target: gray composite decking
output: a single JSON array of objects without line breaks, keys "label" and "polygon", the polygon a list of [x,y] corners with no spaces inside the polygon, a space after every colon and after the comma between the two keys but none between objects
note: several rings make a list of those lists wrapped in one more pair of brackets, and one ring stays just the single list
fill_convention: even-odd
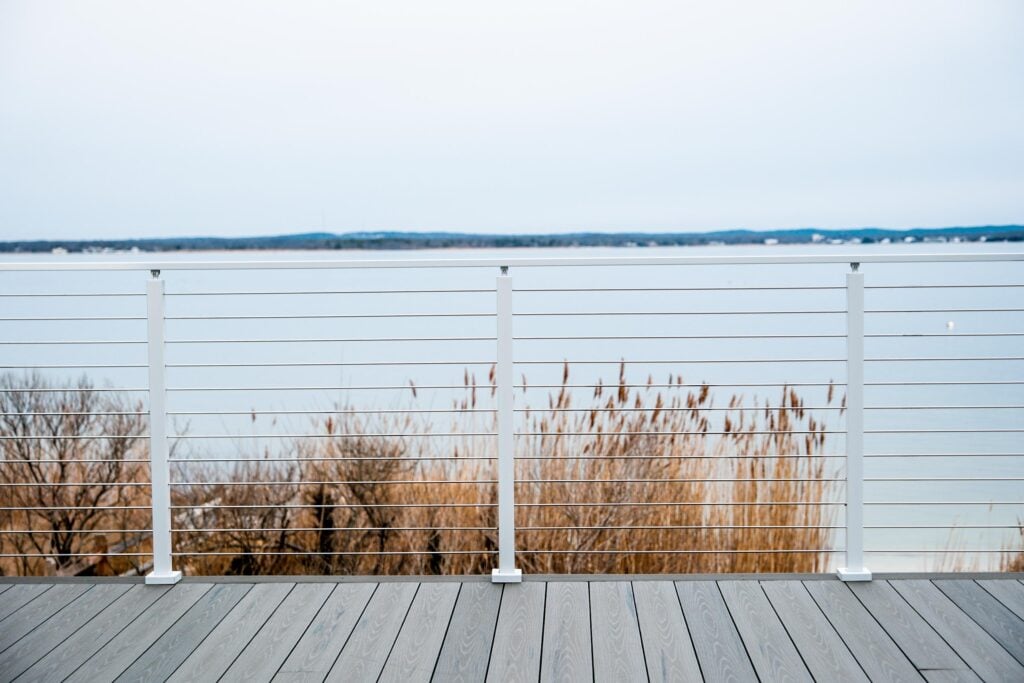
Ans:
[{"label": "gray composite decking", "polygon": [[258,580],[190,579],[170,588],[123,581],[8,581],[0,584],[0,681],[402,681],[771,681],[1024,681],[1024,583],[1015,575],[972,577],[943,576],[879,579],[869,583],[845,584],[827,577],[702,578],[612,577],[539,578],[502,586],[479,580]]}]

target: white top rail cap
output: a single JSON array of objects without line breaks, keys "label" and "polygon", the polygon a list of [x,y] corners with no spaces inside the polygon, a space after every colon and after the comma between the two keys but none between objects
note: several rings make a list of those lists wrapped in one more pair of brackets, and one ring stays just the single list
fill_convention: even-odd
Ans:
[{"label": "white top rail cap", "polygon": [[371,260],[353,259],[320,259],[298,260],[282,259],[221,261],[207,260],[86,262],[30,262],[0,261],[0,271],[143,271],[200,270],[349,269],[400,268],[405,269],[430,268],[501,268],[616,266],[743,265],[886,263],[993,262],[1024,261],[1024,251],[1001,253],[926,254],[846,254],[730,256],[662,256],[606,257],[472,258]]}]

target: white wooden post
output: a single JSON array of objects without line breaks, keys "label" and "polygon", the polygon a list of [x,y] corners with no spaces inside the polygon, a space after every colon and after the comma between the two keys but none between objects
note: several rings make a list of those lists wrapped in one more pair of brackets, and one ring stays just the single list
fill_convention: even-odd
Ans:
[{"label": "white wooden post", "polygon": [[175,584],[181,579],[182,573],[172,569],[171,520],[166,405],[166,371],[164,359],[165,320],[164,309],[164,281],[160,279],[160,271],[154,270],[146,288],[147,300],[147,337],[149,380],[149,414],[153,569],[145,578],[145,584]]},{"label": "white wooden post", "polygon": [[515,568],[515,499],[514,414],[513,405],[514,399],[512,277],[504,265],[496,281],[497,303],[497,354],[496,377],[498,464],[498,541],[499,550],[498,567],[492,570],[492,583],[517,583],[522,581],[522,570]]},{"label": "white wooden post", "polygon": [[838,577],[844,581],[870,581],[873,575],[864,565],[864,328],[864,282],[863,273],[859,272],[859,263],[851,263],[852,272],[847,274],[847,378],[846,461],[846,566],[837,569]]}]

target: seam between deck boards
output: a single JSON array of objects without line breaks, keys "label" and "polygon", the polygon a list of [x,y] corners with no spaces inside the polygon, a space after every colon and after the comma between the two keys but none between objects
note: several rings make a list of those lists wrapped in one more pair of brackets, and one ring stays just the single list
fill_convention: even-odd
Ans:
[{"label": "seam between deck boards", "polygon": [[32,597],[26,602],[14,610],[9,614],[1,619],[0,620],[0,625],[18,611],[30,604],[53,588],[55,586],[51,585],[45,589],[38,594]]},{"label": "seam between deck boards", "polygon": [[[954,654],[961,662],[966,669],[970,671],[981,680],[983,680],[966,661],[953,645],[948,642],[934,627],[930,621],[926,618],[897,590],[890,584],[888,580],[884,580],[886,584],[889,585],[895,595],[915,614],[924,622],[941,641],[947,645]],[[922,668],[917,668],[915,664],[915,668],[919,673],[930,669]],[[856,597],[856,591],[852,591],[854,594]],[[868,608],[869,614],[872,611]],[[867,608],[866,603],[864,608]],[[884,624],[882,627],[885,630]],[[910,657],[904,653],[908,658]]]},{"label": "seam between deck boards", "polygon": [[[633,582],[629,581],[629,587],[633,602],[635,614],[637,618],[637,630],[641,647],[641,655],[644,663],[645,673],[648,681],[651,681],[650,672],[645,653],[643,634],[643,630],[640,623],[639,614],[639,607],[637,603]],[[588,608],[590,607],[589,598],[589,589],[588,592]],[[593,633],[592,627],[590,632]]]},{"label": "seam between deck boards", "polygon": [[715,588],[722,600],[726,613],[729,617],[741,646],[753,671],[760,681],[761,675],[754,664],[754,660],[751,656],[747,643],[743,639],[742,634],[738,626],[730,608],[729,602],[727,601],[718,581],[714,581]]},{"label": "seam between deck boards", "polygon": [[706,681],[706,676],[704,672],[704,667],[699,656],[696,655],[696,644],[694,641],[686,615],[686,611],[683,607],[682,600],[673,581],[671,585],[673,593],[680,608],[680,612],[682,616],[685,632],[690,642],[691,647],[694,651],[696,661],[701,674],[702,681]]},{"label": "seam between deck boards", "polygon": [[396,632],[395,637],[391,644],[387,655],[383,661],[380,672],[378,672],[377,679],[379,680],[383,671],[387,668],[387,663],[393,653],[398,640],[407,621],[413,605],[414,604],[422,586],[422,582],[418,582],[416,588],[403,616],[403,619]]},{"label": "seam between deck boards", "polygon": [[765,590],[760,581],[757,584],[758,588],[766,598],[768,604],[790,642],[792,643],[797,654],[808,673],[813,679],[814,677],[806,658],[790,632],[789,628],[783,620],[771,598]]},{"label": "seam between deck boards", "polygon": [[[804,582],[800,582],[800,589],[806,593],[811,598],[811,602],[824,618],[825,622],[836,634],[843,645],[850,653],[850,655],[857,664],[861,671],[864,672],[864,677],[869,681],[871,678],[864,666],[861,662],[859,657],[854,653],[853,649],[840,632],[835,623],[831,619],[828,614],[818,601],[818,599],[814,597],[814,594],[810,592],[804,584]],[[899,647],[899,643],[898,645],[884,628],[882,631],[886,634],[896,647],[905,659],[906,655]],[[874,623],[878,624],[878,620],[874,620],[874,616],[868,610],[867,615],[870,616]],[[911,667],[916,671],[916,667],[913,667],[913,663],[908,659]],[[798,646],[797,650],[799,653],[800,649]],[[783,622],[782,627],[786,626]],[[768,602],[772,602],[770,598]]]},{"label": "seam between deck boards", "polygon": [[[964,609],[943,590],[935,580],[945,578],[945,575],[930,574],[926,580],[919,583],[905,585],[902,592],[897,587],[898,579],[879,581],[885,584],[885,594],[891,603],[875,603],[880,594],[871,593],[871,600],[866,600],[867,596],[861,596],[857,590],[852,590],[845,584],[837,584],[843,587],[839,590],[852,595],[856,604],[867,613],[871,621],[861,622],[865,625],[875,624],[880,630],[876,635],[875,640],[882,639],[884,634],[895,649],[888,650],[895,656],[903,657],[914,671],[920,672],[928,670],[927,661],[917,662],[911,658],[903,644],[895,638],[885,624],[890,622],[889,609],[897,610],[893,613],[903,612],[908,619],[912,615],[917,619],[924,621],[930,631],[929,638],[933,636],[937,638],[933,643],[936,648],[943,646],[953,653],[954,659],[947,657],[951,666],[957,661],[962,669],[977,675],[978,673],[968,661],[970,659],[980,666],[981,659],[975,661],[975,651],[971,643],[958,643],[959,647],[968,648],[962,653],[947,636],[940,630],[950,623],[960,623],[966,629],[969,623],[972,628],[980,629],[977,634],[985,633],[1010,659],[1016,660],[1016,655],[1009,650],[1015,644],[1004,645],[990,629],[998,626],[1004,634],[1005,628],[1000,621],[996,626],[988,622],[988,627],[980,620]],[[0,628],[9,619],[21,613],[23,628],[31,625],[28,631],[4,649],[5,652],[21,643],[23,639],[55,622],[51,621],[67,610],[72,609],[83,597],[94,593],[97,585],[111,583],[106,581],[98,581],[93,585],[88,587],[61,607],[35,624],[30,624],[25,618],[26,614],[23,610],[30,609],[33,604],[41,605],[35,602],[62,582],[54,582],[8,615],[0,621]],[[934,589],[949,600],[949,610],[956,610],[944,612],[954,622],[949,622],[945,619],[939,622],[932,621],[908,599],[904,592],[911,589],[916,585],[922,590],[930,586],[929,590]],[[174,594],[175,589],[171,588],[155,600],[145,609],[119,628],[112,629],[97,636],[98,648],[68,675],[73,675],[79,671],[111,642],[118,638],[123,638],[128,629],[132,629],[143,619],[154,614],[151,610],[159,610],[162,603],[167,600],[167,596]],[[787,578],[793,580],[792,575],[766,578],[762,577],[756,580],[758,588],[771,607],[771,613],[764,612],[766,619],[773,615],[781,626],[788,642],[795,648],[801,663],[807,671],[811,672],[808,657],[814,658],[817,651],[801,650],[792,630],[796,623],[787,625],[780,614],[779,607],[772,600],[765,582],[775,579]],[[830,615],[824,604],[818,600],[809,588],[811,580],[797,580],[795,582],[799,589],[808,592],[811,602],[806,608],[813,607],[825,620],[821,627],[831,628],[838,637],[834,647],[839,647],[839,642],[847,650],[858,667],[867,676],[870,669],[854,654],[849,644],[834,620],[842,615],[842,611]],[[723,582],[745,581],[734,576],[720,577],[714,581],[715,587],[728,615],[731,625],[739,641],[739,646],[748,663],[753,667],[754,658],[750,655],[753,643],[747,642],[739,628],[735,611],[738,607],[729,603],[723,590]],[[102,615],[112,608],[132,590],[139,589],[131,589],[108,602],[88,620],[80,625],[65,636],[49,650],[36,658],[34,652],[28,659],[35,657],[35,661],[28,666],[33,665],[59,648],[86,628],[99,628],[102,621]],[[409,625],[409,617],[412,609],[423,590],[423,584],[430,582],[430,577],[422,577],[424,580],[418,581],[412,597],[403,614],[395,637],[386,645],[388,649],[386,657],[383,659],[382,670],[395,654],[401,632]],[[532,623],[539,626],[541,633],[538,661],[540,668],[537,675],[542,671],[545,658],[549,658],[558,652],[549,644],[545,649],[545,639],[543,635],[547,628],[547,609],[549,598],[549,582],[545,582],[540,619]],[[490,673],[495,649],[499,623],[506,598],[507,598],[507,586],[498,586],[493,590],[500,591],[497,608],[490,630],[490,646],[487,650],[484,670],[485,676]],[[436,676],[442,651],[451,631],[456,608],[460,599],[466,591],[465,586],[461,585],[472,581],[460,581],[451,610],[446,619],[444,632],[441,637],[441,646],[435,654],[429,674],[432,679]],[[995,594],[991,592],[973,575],[954,575],[953,578],[964,582],[962,590],[982,591],[983,595],[990,596],[996,603],[989,603],[993,610],[998,605],[1017,618],[1021,616]],[[297,586],[293,585],[287,591],[279,604],[274,607],[228,664],[225,671],[229,670],[253,642],[256,637],[272,620],[295,590]],[[593,598],[593,588],[608,579],[603,578],[595,580],[587,580],[587,599],[586,603],[588,622],[590,627],[589,648],[592,663],[597,661],[595,649],[596,645],[594,636],[595,602]],[[281,669],[302,639],[308,632],[311,625],[317,618],[330,598],[339,589],[336,584],[327,594],[327,598],[317,609],[312,611],[296,642],[291,645],[277,664],[275,674],[280,673]],[[130,669],[166,635],[168,631],[178,625],[188,613],[188,609],[167,625],[145,649],[122,668],[120,674]],[[691,647],[695,646],[694,633],[691,629],[692,614],[688,615],[683,608],[683,602],[674,582],[670,582],[680,611],[681,624]],[[237,604],[221,616],[213,626],[188,653],[184,653],[183,663],[204,643],[223,621],[237,606]],[[376,581],[365,581],[366,584],[373,583],[374,587],[354,622],[357,626],[365,617],[367,610],[382,582]],[[328,671],[333,671],[346,648],[350,646],[352,637],[356,627],[354,625],[352,630],[348,633],[331,663]],[[1015,589],[1024,588],[1024,582],[1017,578],[1016,574],[997,574],[993,576],[1009,581],[1005,587]],[[645,653],[652,643],[645,640],[643,629],[640,625],[639,611],[637,614],[637,626],[641,653]],[[639,672],[639,663],[636,663],[635,670],[638,679],[645,675],[649,681],[651,676],[650,663],[644,655],[644,673]],[[622,581],[628,585],[635,609],[639,609],[634,581]],[[243,596],[248,594],[254,585],[266,582],[258,581],[238,581],[238,583],[249,583]],[[985,647],[978,651],[992,654],[998,651],[989,647],[988,639],[985,639]],[[704,674],[704,664],[698,655],[696,663],[702,677]],[[196,601],[196,605],[209,595],[210,587]],[[37,611],[41,617],[52,607],[45,605],[45,608]],[[1015,594],[1003,592],[1004,599],[1015,599]],[[868,606],[869,602],[881,611],[877,613]],[[74,593],[76,589],[62,589],[62,592]],[[1012,627],[1017,621],[1004,622]],[[638,581],[645,581],[648,577],[638,577]],[[483,661],[484,655],[481,650],[479,659]],[[668,579],[658,576],[658,580],[665,581]],[[763,675],[754,669],[755,675]],[[831,577],[816,577],[814,580]],[[102,592],[108,592],[115,589],[106,589]],[[993,575],[985,574],[983,576],[988,578]],[[920,604],[922,611],[926,605]],[[347,581],[343,583],[353,583],[356,581]],[[594,676],[599,675],[595,669]],[[319,583],[330,583],[328,580]],[[60,604],[56,600],[52,604]],[[886,648],[891,646],[886,642]],[[919,669],[918,662],[923,668]],[[960,616],[961,612],[966,618]],[[394,619],[399,615],[394,614]],[[911,647],[908,640],[907,646]],[[4,596],[0,595],[0,601]],[[1023,625],[1024,619],[1020,619]]]},{"label": "seam between deck boards", "polygon": [[309,621],[306,625],[302,632],[289,649],[274,672],[274,677],[280,673],[281,669],[288,660],[295,649],[306,634],[311,626],[324,608],[338,587],[336,585],[327,595],[324,600],[313,614]]},{"label": "seam between deck boards", "polygon": [[[372,592],[371,592],[361,610],[344,642],[339,649],[338,652],[328,668],[325,677],[329,675],[332,670],[351,639],[359,623],[362,619],[369,605],[373,599],[380,586],[380,583],[376,583]],[[283,667],[284,662],[281,663]]]},{"label": "seam between deck boards", "polygon": [[[151,648],[155,645],[175,626],[188,615],[191,610],[212,591],[213,587],[203,593],[189,608],[183,611],[181,615],[165,628],[158,637],[125,667],[118,675],[119,677],[129,670],[141,659],[148,653]],[[210,629],[204,637],[197,642],[181,660],[177,668],[179,668],[202,644],[205,640],[220,624],[223,620],[251,590],[250,586],[238,599],[230,609],[226,611],[216,623],[212,625]]]},{"label": "seam between deck boards", "polygon": [[[292,588],[286,593],[258,628],[254,630],[251,636],[244,645],[226,666],[223,673],[218,677],[218,681],[223,678],[235,663],[242,655],[255,638],[272,619],[291,594],[295,591],[297,585],[293,584]],[[237,604],[224,617],[236,608]]]},{"label": "seam between deck boards", "polygon": [[[5,653],[42,626],[55,616],[87,594],[93,589],[92,585],[63,605],[34,625],[27,631],[1,650],[0,654]],[[50,592],[48,588],[34,598],[30,600],[9,615],[5,620],[11,618],[30,605],[37,599]]]},{"label": "seam between deck boards", "polygon": [[493,654],[494,643],[496,638],[497,628],[501,612],[501,606],[504,600],[505,588],[507,584],[501,584],[501,595],[499,596],[498,609],[496,610],[493,628],[491,635],[491,645],[488,651],[488,660],[484,672],[484,679],[486,682],[486,678],[489,672]]},{"label": "seam between deck boards", "polygon": [[[958,603],[939,586],[934,581],[930,581],[935,588],[941,592],[957,609],[980,628],[983,632],[987,634],[1012,658],[1024,666],[1024,661],[1021,661],[1020,657],[1012,652],[983,624],[969,612],[961,607]],[[996,603],[1005,608],[1015,617],[1020,618],[1016,615],[1002,602],[994,596],[992,596]],[[970,583],[974,583],[987,595],[992,595],[973,579]],[[1022,623],[1022,627],[1024,627],[1024,619],[1021,619]]]},{"label": "seam between deck boards", "polygon": [[436,674],[437,667],[439,663],[441,654],[444,648],[444,644],[450,630],[451,625],[463,588],[464,584],[460,583],[459,587],[452,605],[452,609],[447,622],[444,635],[441,640],[441,644],[435,657],[431,673],[430,679],[432,682]]},{"label": "seam between deck boards", "polygon": [[973,581],[982,588],[985,592],[993,597],[1000,604],[1011,612],[1019,617],[1024,621],[1024,616],[1017,614],[1015,610],[1011,606],[1007,604],[985,586],[977,580]]}]

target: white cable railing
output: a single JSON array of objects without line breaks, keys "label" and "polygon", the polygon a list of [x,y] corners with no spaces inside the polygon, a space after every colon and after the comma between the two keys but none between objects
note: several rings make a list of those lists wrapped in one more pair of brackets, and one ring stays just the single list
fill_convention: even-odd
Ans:
[{"label": "white cable railing", "polygon": [[492,570],[493,581],[519,581],[522,571],[717,571],[835,569],[843,580],[870,580],[869,565],[895,566],[924,557],[983,568],[1023,550],[1013,545],[1024,505],[1024,399],[1023,253],[350,261],[2,262],[0,394],[0,538],[5,572],[146,572],[148,582],[175,582],[182,572],[477,572]]}]

